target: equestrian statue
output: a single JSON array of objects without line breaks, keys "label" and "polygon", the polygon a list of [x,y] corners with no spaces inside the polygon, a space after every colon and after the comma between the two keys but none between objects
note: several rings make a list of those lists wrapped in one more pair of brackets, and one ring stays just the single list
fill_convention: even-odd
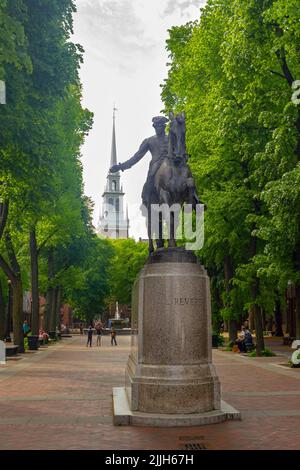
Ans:
[{"label": "equestrian statue", "polygon": [[[127,161],[114,166],[109,170],[113,173],[129,169],[137,163],[150,151],[152,157],[146,182],[143,189],[142,196],[143,207],[147,209],[148,226],[149,248],[151,254],[154,250],[154,246],[153,239],[156,239],[156,248],[163,248],[165,243],[163,236],[164,216],[164,210],[159,211],[159,233],[153,233],[152,225],[153,207],[157,207],[165,205],[170,208],[175,205],[179,205],[181,208],[185,204],[189,204],[195,209],[199,201],[196,190],[195,182],[187,162],[188,158],[186,150],[186,129],[185,114],[181,113],[177,115],[170,113],[169,135],[166,134],[166,127],[169,121],[166,117],[162,116],[154,117],[152,121],[156,133],[157,134],[143,141],[137,153]],[[168,247],[176,247],[176,224],[174,211],[170,213],[170,233],[168,241]]]}]

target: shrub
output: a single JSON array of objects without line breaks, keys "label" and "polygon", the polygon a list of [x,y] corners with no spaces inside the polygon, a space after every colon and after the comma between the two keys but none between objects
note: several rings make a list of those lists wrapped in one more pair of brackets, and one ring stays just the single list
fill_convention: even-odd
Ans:
[{"label": "shrub", "polygon": [[221,346],[223,346],[225,342],[224,337],[219,333],[221,332],[213,332],[212,335],[213,339],[213,343],[215,341],[218,347]]},{"label": "shrub", "polygon": [[226,349],[224,350],[228,351],[232,351],[232,349],[235,343],[234,341],[230,341],[226,346]]},{"label": "shrub", "polygon": [[[273,357],[277,355],[271,351],[271,350],[267,348],[262,351],[262,357]],[[248,353],[248,356],[251,357],[257,357],[256,350],[251,351],[253,352]]]}]

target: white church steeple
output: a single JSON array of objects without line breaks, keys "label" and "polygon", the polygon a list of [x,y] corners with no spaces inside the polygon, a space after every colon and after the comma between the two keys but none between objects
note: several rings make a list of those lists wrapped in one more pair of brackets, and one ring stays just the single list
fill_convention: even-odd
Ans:
[{"label": "white church steeple", "polygon": [[[124,195],[123,188],[121,185],[121,177],[120,172],[112,173],[108,172],[106,187],[102,196],[103,201],[98,228],[98,234],[106,238],[118,239],[125,238],[129,238],[129,225],[128,212],[125,213],[124,208]],[[112,143],[110,164],[110,168],[118,163],[117,160],[116,132],[116,112],[117,110],[114,106],[113,113],[113,124]]]}]

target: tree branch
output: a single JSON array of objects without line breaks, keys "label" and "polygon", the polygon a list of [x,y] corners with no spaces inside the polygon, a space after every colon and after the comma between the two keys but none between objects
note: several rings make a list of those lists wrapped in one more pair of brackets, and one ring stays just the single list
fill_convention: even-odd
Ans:
[{"label": "tree branch", "polygon": [[269,70],[270,72],[271,73],[280,77],[284,79],[286,79],[285,75],[282,74],[278,72],[273,70]]},{"label": "tree branch", "polygon": [[10,263],[12,268],[12,271],[15,277],[18,277],[20,274],[20,266],[17,259],[13,245],[10,234],[6,231],[5,238],[5,243],[9,260]]},{"label": "tree branch", "polygon": [[16,276],[14,274],[12,270],[8,264],[2,256],[0,253],[0,267],[12,283],[16,280]]},{"label": "tree branch", "polygon": [[7,202],[3,202],[5,203],[0,203],[0,239],[1,241],[6,224],[8,215],[9,203]]},{"label": "tree branch", "polygon": [[276,51],[276,55],[279,60],[281,64],[281,68],[283,72],[285,78],[290,86],[292,86],[294,79],[292,74],[288,66],[285,53],[285,51],[283,48],[280,50]]},{"label": "tree branch", "polygon": [[38,248],[38,254],[40,253],[43,248],[44,248],[46,244],[55,234],[57,230],[53,231],[49,236],[45,238]]}]

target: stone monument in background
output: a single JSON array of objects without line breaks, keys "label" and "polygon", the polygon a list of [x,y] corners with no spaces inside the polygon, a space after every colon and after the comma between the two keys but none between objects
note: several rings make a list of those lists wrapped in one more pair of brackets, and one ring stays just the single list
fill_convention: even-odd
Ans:
[{"label": "stone monument in background", "polygon": [[[221,422],[230,419],[240,419],[240,413],[221,401],[220,385],[212,359],[211,309],[210,282],[205,270],[193,252],[181,247],[176,247],[176,230],[175,217],[171,223],[167,248],[163,239],[163,213],[160,217],[159,233],[154,234],[151,225],[151,204],[167,204],[170,208],[175,204],[182,206],[187,203],[195,207],[199,203],[192,174],[188,166],[185,142],[185,115],[181,114],[176,117],[172,114],[169,137],[165,134],[167,119],[163,117],[155,117],[153,123],[157,135],[145,140],[137,154],[124,164],[119,164],[112,168],[111,172],[127,169],[140,160],[149,150],[152,155],[147,181],[144,187],[142,199],[148,215],[149,249],[150,253],[148,261],[140,273],[134,285],[132,297],[132,330],[131,351],[125,373],[125,387],[113,389],[114,411],[114,425],[169,426],[189,426]],[[153,236],[156,240],[156,252],[154,243]]]}]

